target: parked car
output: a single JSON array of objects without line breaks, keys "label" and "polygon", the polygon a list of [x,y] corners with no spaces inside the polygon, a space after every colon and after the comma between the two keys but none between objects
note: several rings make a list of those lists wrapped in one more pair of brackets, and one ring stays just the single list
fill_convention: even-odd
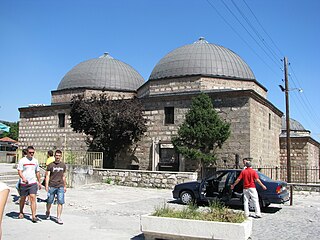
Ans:
[{"label": "parked car", "polygon": [[[195,181],[178,184],[174,187],[173,194],[173,198],[181,201],[182,203],[187,204],[194,202],[207,202],[215,200],[219,200],[223,202],[227,205],[243,205],[243,181],[241,180],[232,191],[230,186],[231,186],[240,174],[241,169],[230,169],[226,170],[222,170],[218,171],[212,176],[199,181]],[[257,191],[259,196],[259,200],[261,208],[264,208],[268,206],[272,203],[280,204],[289,200],[289,193],[287,190],[287,183],[283,181],[275,181],[263,174],[257,171],[260,179],[267,188],[267,190],[263,190],[259,184],[256,184]],[[249,202],[249,207],[253,209],[253,204]]]}]

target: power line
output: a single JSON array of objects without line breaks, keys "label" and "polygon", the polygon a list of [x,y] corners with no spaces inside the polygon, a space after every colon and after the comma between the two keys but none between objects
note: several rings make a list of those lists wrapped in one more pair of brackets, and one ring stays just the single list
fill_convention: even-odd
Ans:
[{"label": "power line", "polygon": [[268,51],[269,49],[269,51],[276,61],[277,61],[282,58],[278,55],[277,54],[269,45],[264,39],[257,29],[255,28],[251,22],[239,7],[234,1],[235,0],[231,0],[233,4],[238,11],[242,17],[246,22],[252,30],[260,40],[263,44]]},{"label": "power line", "polygon": [[[234,13],[223,0],[221,0],[223,4],[232,15],[237,21],[245,30],[249,35],[255,42],[263,51],[270,59],[272,61],[277,65],[278,65],[278,61],[277,63],[269,54],[260,44],[256,39],[244,25]],[[249,25],[250,27],[250,24]]]},{"label": "power line", "polygon": [[[240,14],[243,20],[241,20],[225,2],[222,0],[221,1],[223,5],[242,27],[247,33],[264,52],[269,59],[277,66],[280,66],[276,59],[282,59],[278,56],[285,56],[275,42],[268,33],[263,26],[253,11],[250,7],[245,0],[243,0],[244,3],[253,17],[256,23],[256,25],[252,22],[248,16],[239,6],[234,0],[231,1],[238,13],[238,16]],[[314,111],[311,104],[307,97],[304,93],[298,94],[293,92],[294,99],[292,98],[295,103],[295,106],[302,112],[306,112],[300,116],[307,121],[310,126],[310,119],[312,124],[318,128],[320,128],[320,118],[316,111]],[[237,30],[222,13],[218,9],[210,0],[206,0],[209,5],[232,30],[270,70],[278,76],[278,75],[270,65],[265,61],[263,57],[259,55],[256,51]],[[289,65],[291,70],[293,74],[290,78],[295,89],[296,88],[301,88],[299,84],[296,84],[295,80],[299,83],[299,81],[291,65]],[[259,29],[255,28],[257,23],[259,25]],[[271,46],[266,40],[268,39],[271,43]],[[264,35],[268,38],[266,39],[262,36]],[[262,30],[264,34],[259,33]],[[262,41],[262,44],[258,43]],[[244,24],[243,19],[245,22]]]},{"label": "power line", "polygon": [[243,1],[251,13],[254,17],[261,28],[268,37],[276,49],[277,49],[280,54],[280,56],[285,56],[285,54],[283,54],[279,47],[278,47],[271,37],[267,32],[258,19],[254,13],[251,9],[249,5],[247,4],[245,0],[243,0]]},{"label": "power line", "polygon": [[253,49],[250,45],[239,33],[224,17],[212,3],[208,0],[206,0],[207,2],[215,11],[221,18],[236,34],[252,51],[271,71],[276,75],[277,75],[273,68],[271,68],[269,64]]},{"label": "power line", "polygon": [[[298,94],[298,98],[301,104],[304,105],[304,109],[309,116],[312,121],[312,123],[316,124],[319,129],[320,127],[320,118],[316,111],[314,111],[312,106],[306,95],[304,93],[302,94]],[[299,83],[299,79],[298,79],[292,66],[290,64],[290,70],[292,71],[294,78],[291,75],[291,78],[294,88],[298,88],[301,89],[300,84],[298,86],[295,82],[294,77]]]}]

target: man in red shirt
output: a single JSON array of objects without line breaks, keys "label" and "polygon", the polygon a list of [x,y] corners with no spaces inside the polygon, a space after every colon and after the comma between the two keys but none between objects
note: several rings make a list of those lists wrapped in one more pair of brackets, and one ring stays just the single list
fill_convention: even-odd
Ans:
[{"label": "man in red shirt", "polygon": [[255,210],[255,217],[257,218],[261,218],[261,213],[260,209],[258,193],[257,194],[255,183],[256,182],[265,190],[267,189],[265,185],[261,182],[258,175],[256,171],[252,169],[252,165],[248,160],[245,164],[246,168],[242,171],[236,181],[231,185],[231,189],[234,189],[235,184],[236,186],[243,178],[243,185],[244,205],[244,211],[246,216],[248,217],[249,215],[249,199],[251,198],[253,202]]}]

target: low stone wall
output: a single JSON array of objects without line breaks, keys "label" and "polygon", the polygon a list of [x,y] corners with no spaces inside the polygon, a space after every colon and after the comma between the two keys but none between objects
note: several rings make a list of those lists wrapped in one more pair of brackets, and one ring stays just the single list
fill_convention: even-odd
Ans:
[{"label": "low stone wall", "polygon": [[320,184],[311,184],[295,183],[288,183],[288,186],[292,186],[293,187],[293,191],[303,191],[316,192],[320,192]]},{"label": "low stone wall", "polygon": [[176,184],[185,182],[189,181],[193,181],[197,180],[197,172],[172,172],[156,171],[134,170],[110,169],[100,169],[92,168],[92,166],[72,165],[67,165],[67,183],[69,187],[76,187],[87,184],[93,183],[97,183],[101,182],[119,185],[137,187],[160,188],[165,188],[172,189]]},{"label": "low stone wall", "polygon": [[112,183],[119,185],[129,186],[136,187],[162,188],[169,188],[169,189],[173,188],[176,184],[185,182],[190,181],[197,181],[197,172],[172,172],[156,171],[134,170],[107,169],[99,170],[94,169],[98,172],[98,175],[102,177],[102,181]]},{"label": "low stone wall", "polygon": [[80,165],[75,165],[67,164],[67,173],[66,171],[67,186],[70,187],[75,188],[83,185],[102,182],[102,178],[96,173],[95,172],[92,166]]}]

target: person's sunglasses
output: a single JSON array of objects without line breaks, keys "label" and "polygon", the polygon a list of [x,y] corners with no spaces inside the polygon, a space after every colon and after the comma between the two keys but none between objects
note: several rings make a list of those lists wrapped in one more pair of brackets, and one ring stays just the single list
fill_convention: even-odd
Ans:
[{"label": "person's sunglasses", "polygon": [[27,152],[30,154],[34,154],[36,152],[29,152],[31,151]]}]

